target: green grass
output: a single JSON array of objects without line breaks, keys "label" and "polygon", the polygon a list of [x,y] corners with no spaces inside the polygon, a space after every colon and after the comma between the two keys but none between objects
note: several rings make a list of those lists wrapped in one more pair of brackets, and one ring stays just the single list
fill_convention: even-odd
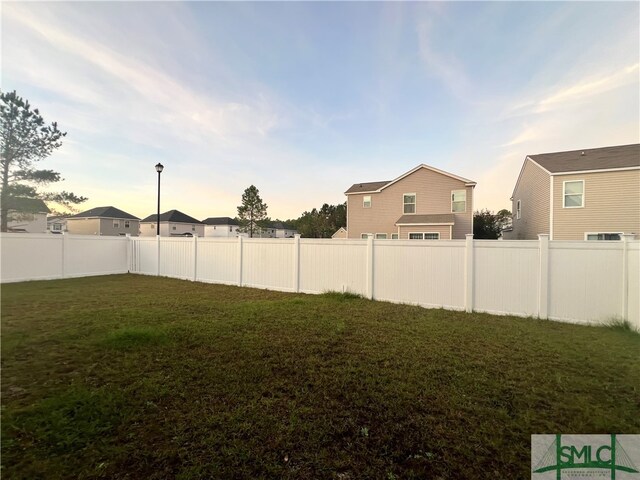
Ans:
[{"label": "green grass", "polygon": [[11,479],[104,478],[114,479],[277,478],[301,479],[422,478],[437,479],[530,478],[530,434],[541,433],[638,433],[640,427],[640,335],[623,328],[599,328],[535,320],[447,311],[370,301],[351,294],[299,295],[140,276],[127,275],[2,285],[2,476]]}]

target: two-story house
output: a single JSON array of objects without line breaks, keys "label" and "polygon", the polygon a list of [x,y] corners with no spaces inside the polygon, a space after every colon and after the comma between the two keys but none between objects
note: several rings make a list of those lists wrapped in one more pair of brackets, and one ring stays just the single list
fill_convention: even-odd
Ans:
[{"label": "two-story house", "polygon": [[512,195],[512,230],[504,233],[505,239],[538,239],[537,234],[549,234],[551,240],[619,240],[621,233],[640,234],[640,144],[627,145],[532,155],[526,156]]},{"label": "two-story house", "polygon": [[202,221],[204,224],[204,237],[230,237],[247,236],[249,235],[239,232],[240,225],[235,219],[228,217],[210,217]]},{"label": "two-story house", "polygon": [[113,206],[108,206],[104,207],[97,207],[66,218],[66,229],[69,234],[94,235],[117,236],[123,236],[128,234],[132,236],[138,236],[139,231],[140,219]]},{"label": "two-story house", "polygon": [[43,200],[23,197],[9,197],[7,200],[8,216],[8,232],[25,233],[45,233],[47,228],[47,214],[51,212]]},{"label": "two-story house", "polygon": [[354,239],[366,238],[371,235],[378,239],[424,239],[428,240],[447,239],[464,239],[465,235],[473,232],[473,195],[476,182],[438,169],[427,165],[423,164],[390,181],[359,183],[352,185],[345,193],[347,197],[347,238]]},{"label": "two-story house", "polygon": [[[205,233],[205,224],[194,218],[177,210],[171,210],[161,214],[159,219],[160,231],[160,236],[194,236],[203,237]],[[152,214],[140,221],[140,236],[156,236],[157,232],[157,224],[158,218],[157,214]]]}]

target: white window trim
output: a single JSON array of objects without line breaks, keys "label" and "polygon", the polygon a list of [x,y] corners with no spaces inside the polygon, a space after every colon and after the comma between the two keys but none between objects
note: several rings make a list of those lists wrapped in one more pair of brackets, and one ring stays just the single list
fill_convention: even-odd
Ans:
[{"label": "white window trim", "polygon": [[[417,195],[414,191],[414,193],[403,193],[403,215],[412,215],[417,213]],[[410,213],[405,212],[405,206],[407,205],[414,205],[414,212]],[[406,196],[413,196],[414,198],[414,203],[405,203],[404,198]]]},{"label": "white window trim", "polygon": [[114,220],[113,223],[113,228],[120,228],[120,224],[119,220]]},{"label": "white window trim", "polygon": [[398,240],[399,238],[399,234],[397,233],[392,233],[391,235],[391,239],[394,240]]},{"label": "white window trim", "polygon": [[125,220],[124,223],[124,228],[130,228],[130,222],[129,220]]},{"label": "white window trim", "polygon": [[[376,239],[385,239],[385,241],[388,237],[387,233],[376,233],[374,237]],[[381,238],[378,238],[378,236],[381,236]],[[382,237],[383,236],[385,237]]]},{"label": "white window trim", "polygon": [[[585,232],[584,236],[584,240],[587,241],[588,239],[588,235],[603,235],[607,234],[610,235],[615,234],[620,236],[620,240],[616,241],[621,241],[623,237],[624,233],[625,232],[607,232],[599,231],[597,232]],[[608,241],[612,241],[614,240],[610,240]]]},{"label": "white window trim", "polygon": [[521,199],[518,199],[516,202],[516,219],[519,220],[521,219],[521,215],[522,205]]},{"label": "white window trim", "polygon": [[[451,190],[451,213],[458,213],[463,214],[461,213],[466,213],[467,209],[466,208],[467,204],[466,193],[467,193],[466,189],[458,189],[456,190]],[[456,192],[463,192],[465,196],[464,203],[464,210],[460,211],[454,211],[453,207],[454,201],[453,199]],[[457,202],[460,203],[460,201]]]},{"label": "white window trim", "polygon": [[[419,239],[411,239],[411,235],[422,235],[421,241],[422,240],[440,240],[440,232],[409,232],[407,238],[412,240],[421,240]],[[437,235],[438,239],[425,239],[425,235]]]},{"label": "white window trim", "polygon": [[[585,194],[586,196],[585,187],[585,180],[568,180],[563,182],[563,186],[562,203],[564,209],[569,209],[584,208],[585,202]],[[581,206],[566,206],[565,200],[567,195],[566,192],[566,183],[576,183],[581,181],[582,185],[582,191]],[[578,195],[576,194],[569,194],[572,195]]]},{"label": "white window trim", "polygon": [[[372,206],[372,196],[370,195],[366,195],[364,196],[363,197],[363,208],[371,208]],[[368,205],[366,205],[366,198],[369,198]]]},{"label": "white window trim", "polygon": [[370,235],[374,235],[371,233],[362,233],[361,235],[361,239],[365,239],[366,241]]}]

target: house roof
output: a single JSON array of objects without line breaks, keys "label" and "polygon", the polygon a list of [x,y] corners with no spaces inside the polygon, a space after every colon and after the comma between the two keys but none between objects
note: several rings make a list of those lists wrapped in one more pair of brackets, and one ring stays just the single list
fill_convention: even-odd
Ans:
[{"label": "house roof", "polygon": [[236,220],[229,217],[210,217],[202,221],[205,225],[231,225],[236,226],[240,224],[236,221]]},{"label": "house roof", "polygon": [[640,167],[640,144],[625,145],[559,152],[531,155],[527,156],[550,173],[559,173],[611,169],[629,168]]},{"label": "house roof", "polygon": [[39,199],[35,199],[23,197],[10,197],[6,200],[7,210],[13,210],[17,212],[28,213],[50,213],[50,209],[46,205],[43,200]]},{"label": "house roof", "polygon": [[462,181],[468,186],[475,186],[476,182],[425,164],[421,164],[393,180],[389,181],[358,183],[351,186],[344,194],[369,193],[377,193],[419,170],[424,168],[449,177]]},{"label": "house roof", "polygon": [[[165,222],[181,223],[198,224],[202,224],[204,223],[177,210],[171,210],[160,214],[160,223]],[[141,223],[157,222],[157,214],[153,214],[141,220]]]},{"label": "house roof", "polygon": [[104,207],[98,207],[76,214],[67,218],[113,218],[124,219],[139,220],[139,218],[112,206],[108,206]]},{"label": "house roof", "polygon": [[455,225],[455,218],[454,214],[412,214],[410,215],[403,215],[396,221],[395,225],[433,225],[437,224],[444,225]]},{"label": "house roof", "polygon": [[269,228],[281,230],[296,230],[293,226],[281,221],[277,221],[275,222],[270,222],[267,224],[267,228]]}]

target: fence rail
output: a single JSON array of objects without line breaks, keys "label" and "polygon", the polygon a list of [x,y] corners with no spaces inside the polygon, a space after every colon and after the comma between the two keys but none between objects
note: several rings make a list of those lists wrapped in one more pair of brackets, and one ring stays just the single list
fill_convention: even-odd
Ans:
[{"label": "fence rail", "polygon": [[157,275],[197,281],[263,288],[292,292],[321,293],[329,290],[354,292],[369,298],[431,307],[536,317],[575,322],[598,323],[623,318],[640,328],[640,242],[625,235],[622,242],[549,241],[548,235],[541,235],[538,241],[486,241],[474,239],[441,241],[377,240],[273,239],[217,238],[103,237],[60,235],[2,234],[2,282],[122,273]]}]

